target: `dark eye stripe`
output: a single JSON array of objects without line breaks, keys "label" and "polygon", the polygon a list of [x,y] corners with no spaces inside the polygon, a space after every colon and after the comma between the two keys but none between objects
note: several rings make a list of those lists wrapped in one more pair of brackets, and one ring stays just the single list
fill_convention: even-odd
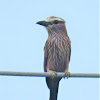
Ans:
[{"label": "dark eye stripe", "polygon": [[59,21],[57,22],[59,23],[63,23],[65,22]]},{"label": "dark eye stripe", "polygon": [[63,23],[65,22],[54,20],[56,21],[50,22],[48,22],[48,25],[56,24]]},{"label": "dark eye stripe", "polygon": [[59,22],[60,21],[56,20],[52,22],[55,24],[58,24]]}]

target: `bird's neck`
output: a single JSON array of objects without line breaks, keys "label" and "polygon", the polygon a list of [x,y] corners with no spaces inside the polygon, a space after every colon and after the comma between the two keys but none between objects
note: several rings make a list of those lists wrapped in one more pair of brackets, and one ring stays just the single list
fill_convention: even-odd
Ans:
[{"label": "bird's neck", "polygon": [[66,27],[58,27],[60,28],[53,27],[52,29],[48,29],[48,37],[51,38],[49,37],[54,38],[52,37],[56,38],[60,37],[64,37],[68,36],[67,33]]}]

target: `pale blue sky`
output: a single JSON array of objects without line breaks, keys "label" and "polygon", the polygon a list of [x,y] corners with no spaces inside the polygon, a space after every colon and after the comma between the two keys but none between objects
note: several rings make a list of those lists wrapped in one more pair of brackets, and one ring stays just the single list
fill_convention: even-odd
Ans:
[{"label": "pale blue sky", "polygon": [[[98,73],[99,71],[99,0],[49,0],[51,1],[43,0],[0,0],[0,70],[11,71],[22,71],[43,72],[43,59],[44,54],[43,49],[48,35],[46,29],[43,27],[36,24],[36,22],[40,20],[44,20],[47,17],[51,16],[55,16],[60,17],[66,20],[66,26],[71,42],[72,49],[71,58],[69,69],[70,72]],[[4,76],[0,76],[0,99],[3,100],[49,100],[49,91],[46,85],[45,78],[37,77],[16,77]],[[69,78],[68,80],[66,79],[62,79],[60,83],[58,96],[58,100],[99,100],[99,79],[95,78],[96,79],[88,78]]]}]

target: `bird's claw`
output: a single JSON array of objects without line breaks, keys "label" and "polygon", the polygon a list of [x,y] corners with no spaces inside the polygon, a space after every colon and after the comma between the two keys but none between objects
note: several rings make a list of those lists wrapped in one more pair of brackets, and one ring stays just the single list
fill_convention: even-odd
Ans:
[{"label": "bird's claw", "polygon": [[67,75],[67,80],[70,76],[70,72],[66,71],[65,72],[65,78]]},{"label": "bird's claw", "polygon": [[48,72],[52,73],[51,74],[51,78],[54,78],[57,74],[57,72],[49,70]]}]

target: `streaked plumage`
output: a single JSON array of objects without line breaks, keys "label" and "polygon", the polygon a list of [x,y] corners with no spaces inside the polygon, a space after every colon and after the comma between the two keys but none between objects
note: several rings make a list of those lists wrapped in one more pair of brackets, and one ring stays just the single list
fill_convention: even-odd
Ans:
[{"label": "streaked plumage", "polygon": [[[67,32],[65,25],[65,21],[62,19],[58,17],[52,16],[50,17],[48,17],[45,21],[41,21],[36,24],[39,24],[45,26],[48,32],[48,38],[45,45],[44,50],[44,71],[47,72],[53,71],[56,72],[68,72],[69,63],[70,59],[71,49],[71,43],[69,38]],[[57,96],[59,84],[59,80],[60,82],[61,78],[53,78],[47,77],[46,80],[48,87],[50,90],[50,100],[57,100]]]}]

